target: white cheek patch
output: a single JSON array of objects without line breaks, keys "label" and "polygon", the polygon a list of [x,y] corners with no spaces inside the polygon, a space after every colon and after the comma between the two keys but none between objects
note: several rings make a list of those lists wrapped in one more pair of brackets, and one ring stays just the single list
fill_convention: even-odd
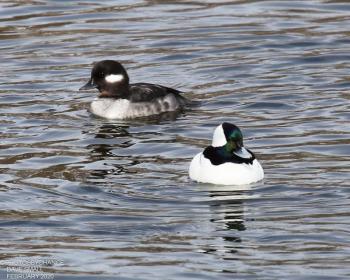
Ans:
[{"label": "white cheek patch", "polygon": [[124,76],[120,74],[111,74],[107,76],[106,75],[105,80],[110,83],[114,83],[122,81],[124,78]]},{"label": "white cheek patch", "polygon": [[222,125],[220,125],[215,129],[212,142],[212,146],[214,147],[218,147],[226,145],[227,142],[226,139]]}]

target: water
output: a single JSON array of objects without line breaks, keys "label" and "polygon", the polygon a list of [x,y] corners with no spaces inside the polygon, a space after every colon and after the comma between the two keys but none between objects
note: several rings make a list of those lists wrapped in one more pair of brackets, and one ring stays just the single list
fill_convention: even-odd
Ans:
[{"label": "water", "polygon": [[[41,271],[53,273],[56,279],[344,279],[350,276],[349,212],[350,149],[349,76],[350,62],[349,47],[350,3],[346,1],[120,1],[0,1],[0,144],[0,199],[1,203],[0,258],[3,279],[7,278],[9,265],[21,267],[20,260],[59,260],[54,265],[41,265]],[[96,93],[76,91],[88,80],[92,63],[106,58],[120,60],[128,70],[132,82],[153,82],[184,90],[186,96],[199,104],[175,116],[127,121],[108,121],[91,116],[86,109]],[[201,185],[190,181],[187,174],[188,165],[193,155],[209,144],[213,129],[222,121],[232,122],[240,126],[244,134],[246,146],[255,152],[264,167],[266,177],[263,182],[244,188]]]}]

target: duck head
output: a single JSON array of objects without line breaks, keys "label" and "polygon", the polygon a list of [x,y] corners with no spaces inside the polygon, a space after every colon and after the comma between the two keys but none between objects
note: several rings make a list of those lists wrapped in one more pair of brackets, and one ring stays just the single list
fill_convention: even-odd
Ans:
[{"label": "duck head", "polygon": [[231,154],[233,153],[242,158],[248,158],[252,155],[244,148],[243,141],[243,136],[241,130],[235,125],[230,123],[224,122],[215,129],[212,142],[212,147],[222,147],[227,153]]},{"label": "duck head", "polygon": [[91,74],[90,80],[82,87],[78,90],[86,90],[96,88],[98,89],[100,93],[99,97],[123,98],[128,94],[129,80],[128,74],[124,68],[119,62],[111,60],[104,60],[95,64],[92,69]]}]

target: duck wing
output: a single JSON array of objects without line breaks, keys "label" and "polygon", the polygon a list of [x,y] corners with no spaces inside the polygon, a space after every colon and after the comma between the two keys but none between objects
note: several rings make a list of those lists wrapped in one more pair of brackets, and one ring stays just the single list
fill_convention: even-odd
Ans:
[{"label": "duck wing", "polygon": [[182,92],[175,89],[159,85],[147,83],[138,83],[134,84],[129,85],[130,98],[130,102],[149,102],[158,98],[162,98],[169,94],[173,94],[174,96],[180,104],[180,105],[184,105],[187,104],[187,99],[181,95]]}]

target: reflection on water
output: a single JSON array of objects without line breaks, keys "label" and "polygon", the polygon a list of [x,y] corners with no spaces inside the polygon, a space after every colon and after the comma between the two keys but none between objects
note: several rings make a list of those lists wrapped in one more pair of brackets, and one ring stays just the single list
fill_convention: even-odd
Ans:
[{"label": "reflection on water", "polygon": [[[87,146],[90,151],[90,162],[93,164],[97,162],[101,162],[113,159],[113,154],[112,150],[117,147],[122,148],[126,148],[131,146],[130,139],[131,136],[128,132],[128,126],[119,126],[112,124],[103,124],[99,129],[95,136],[98,141]],[[125,172],[124,163],[118,164],[120,163],[112,165],[114,166],[107,170],[105,169],[101,169],[91,170],[90,176],[92,180],[94,178],[99,179],[103,179],[109,174],[119,174]]]},{"label": "reflection on water", "polygon": [[[6,264],[22,258],[56,258],[63,262],[43,269],[53,272],[58,279],[158,279],[160,274],[167,279],[343,279],[349,276],[348,248],[350,127],[349,100],[349,42],[348,33],[350,4],[346,1],[134,1],[79,1],[1,1],[0,6],[0,56],[2,64],[0,71],[0,185],[1,217],[0,244],[1,278],[7,279]],[[121,61],[128,71],[132,82],[147,82],[160,84],[181,90],[194,103],[186,111],[129,121],[109,121],[92,116],[88,111],[89,104],[97,93],[77,91],[90,73],[92,62],[108,58]],[[241,126],[248,147],[255,152],[264,167],[266,177],[263,182],[241,189],[196,184],[188,179],[187,169],[192,156],[209,144],[213,129],[222,121],[229,121]]]}]

